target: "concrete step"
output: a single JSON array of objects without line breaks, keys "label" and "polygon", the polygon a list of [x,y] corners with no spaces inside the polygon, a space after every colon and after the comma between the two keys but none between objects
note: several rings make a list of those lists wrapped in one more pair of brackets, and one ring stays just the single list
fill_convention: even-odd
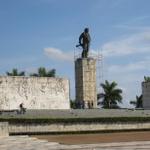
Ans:
[{"label": "concrete step", "polygon": [[150,148],[150,141],[146,141],[128,142],[108,143],[90,144],[71,145],[63,145],[56,142],[49,142],[45,140],[41,140],[34,138],[26,136],[12,136],[8,137],[0,138],[0,150],[141,150],[145,149],[149,150]]}]

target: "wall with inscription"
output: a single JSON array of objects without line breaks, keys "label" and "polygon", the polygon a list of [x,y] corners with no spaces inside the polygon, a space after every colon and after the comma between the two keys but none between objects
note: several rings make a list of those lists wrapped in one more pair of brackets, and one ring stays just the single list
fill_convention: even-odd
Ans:
[{"label": "wall with inscription", "polygon": [[17,77],[5,76],[1,76],[0,79],[0,109],[3,110],[17,109],[19,108],[19,104],[24,103],[24,107],[28,109],[68,109],[70,108],[69,97],[69,83],[68,79],[60,78],[39,77]]}]

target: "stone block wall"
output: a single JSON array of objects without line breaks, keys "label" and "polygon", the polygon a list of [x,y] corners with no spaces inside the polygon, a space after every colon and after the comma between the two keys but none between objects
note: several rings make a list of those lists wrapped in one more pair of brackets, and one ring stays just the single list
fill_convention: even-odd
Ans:
[{"label": "stone block wall", "polygon": [[68,79],[60,78],[40,77],[21,77],[1,76],[0,79],[0,110],[6,110],[17,109],[19,108],[19,104],[24,103],[24,106],[28,109],[68,109],[70,108],[69,95],[69,83]]},{"label": "stone block wall", "polygon": [[76,100],[79,102],[84,100],[85,108],[89,108],[89,105],[92,108],[96,108],[97,106],[97,99],[96,82],[96,60],[92,58],[78,58],[75,62],[75,72],[76,90]]}]

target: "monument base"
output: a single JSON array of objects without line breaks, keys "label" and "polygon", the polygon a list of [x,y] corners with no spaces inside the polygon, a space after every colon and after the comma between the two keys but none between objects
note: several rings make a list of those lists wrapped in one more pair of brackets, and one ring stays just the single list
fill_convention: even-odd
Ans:
[{"label": "monument base", "polygon": [[75,72],[76,90],[76,100],[78,104],[79,104],[81,108],[97,108],[97,99],[96,82],[96,60],[93,58],[78,58],[75,62]]}]

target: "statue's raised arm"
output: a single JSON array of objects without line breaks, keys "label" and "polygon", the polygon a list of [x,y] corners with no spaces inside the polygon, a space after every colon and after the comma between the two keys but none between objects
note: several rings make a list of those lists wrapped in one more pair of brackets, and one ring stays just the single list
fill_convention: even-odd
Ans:
[{"label": "statue's raised arm", "polygon": [[91,39],[89,32],[89,28],[85,28],[83,34],[82,32],[79,38],[79,45],[77,45],[77,47],[80,46],[83,48],[82,54],[82,58],[87,58],[88,56],[89,50]]}]

